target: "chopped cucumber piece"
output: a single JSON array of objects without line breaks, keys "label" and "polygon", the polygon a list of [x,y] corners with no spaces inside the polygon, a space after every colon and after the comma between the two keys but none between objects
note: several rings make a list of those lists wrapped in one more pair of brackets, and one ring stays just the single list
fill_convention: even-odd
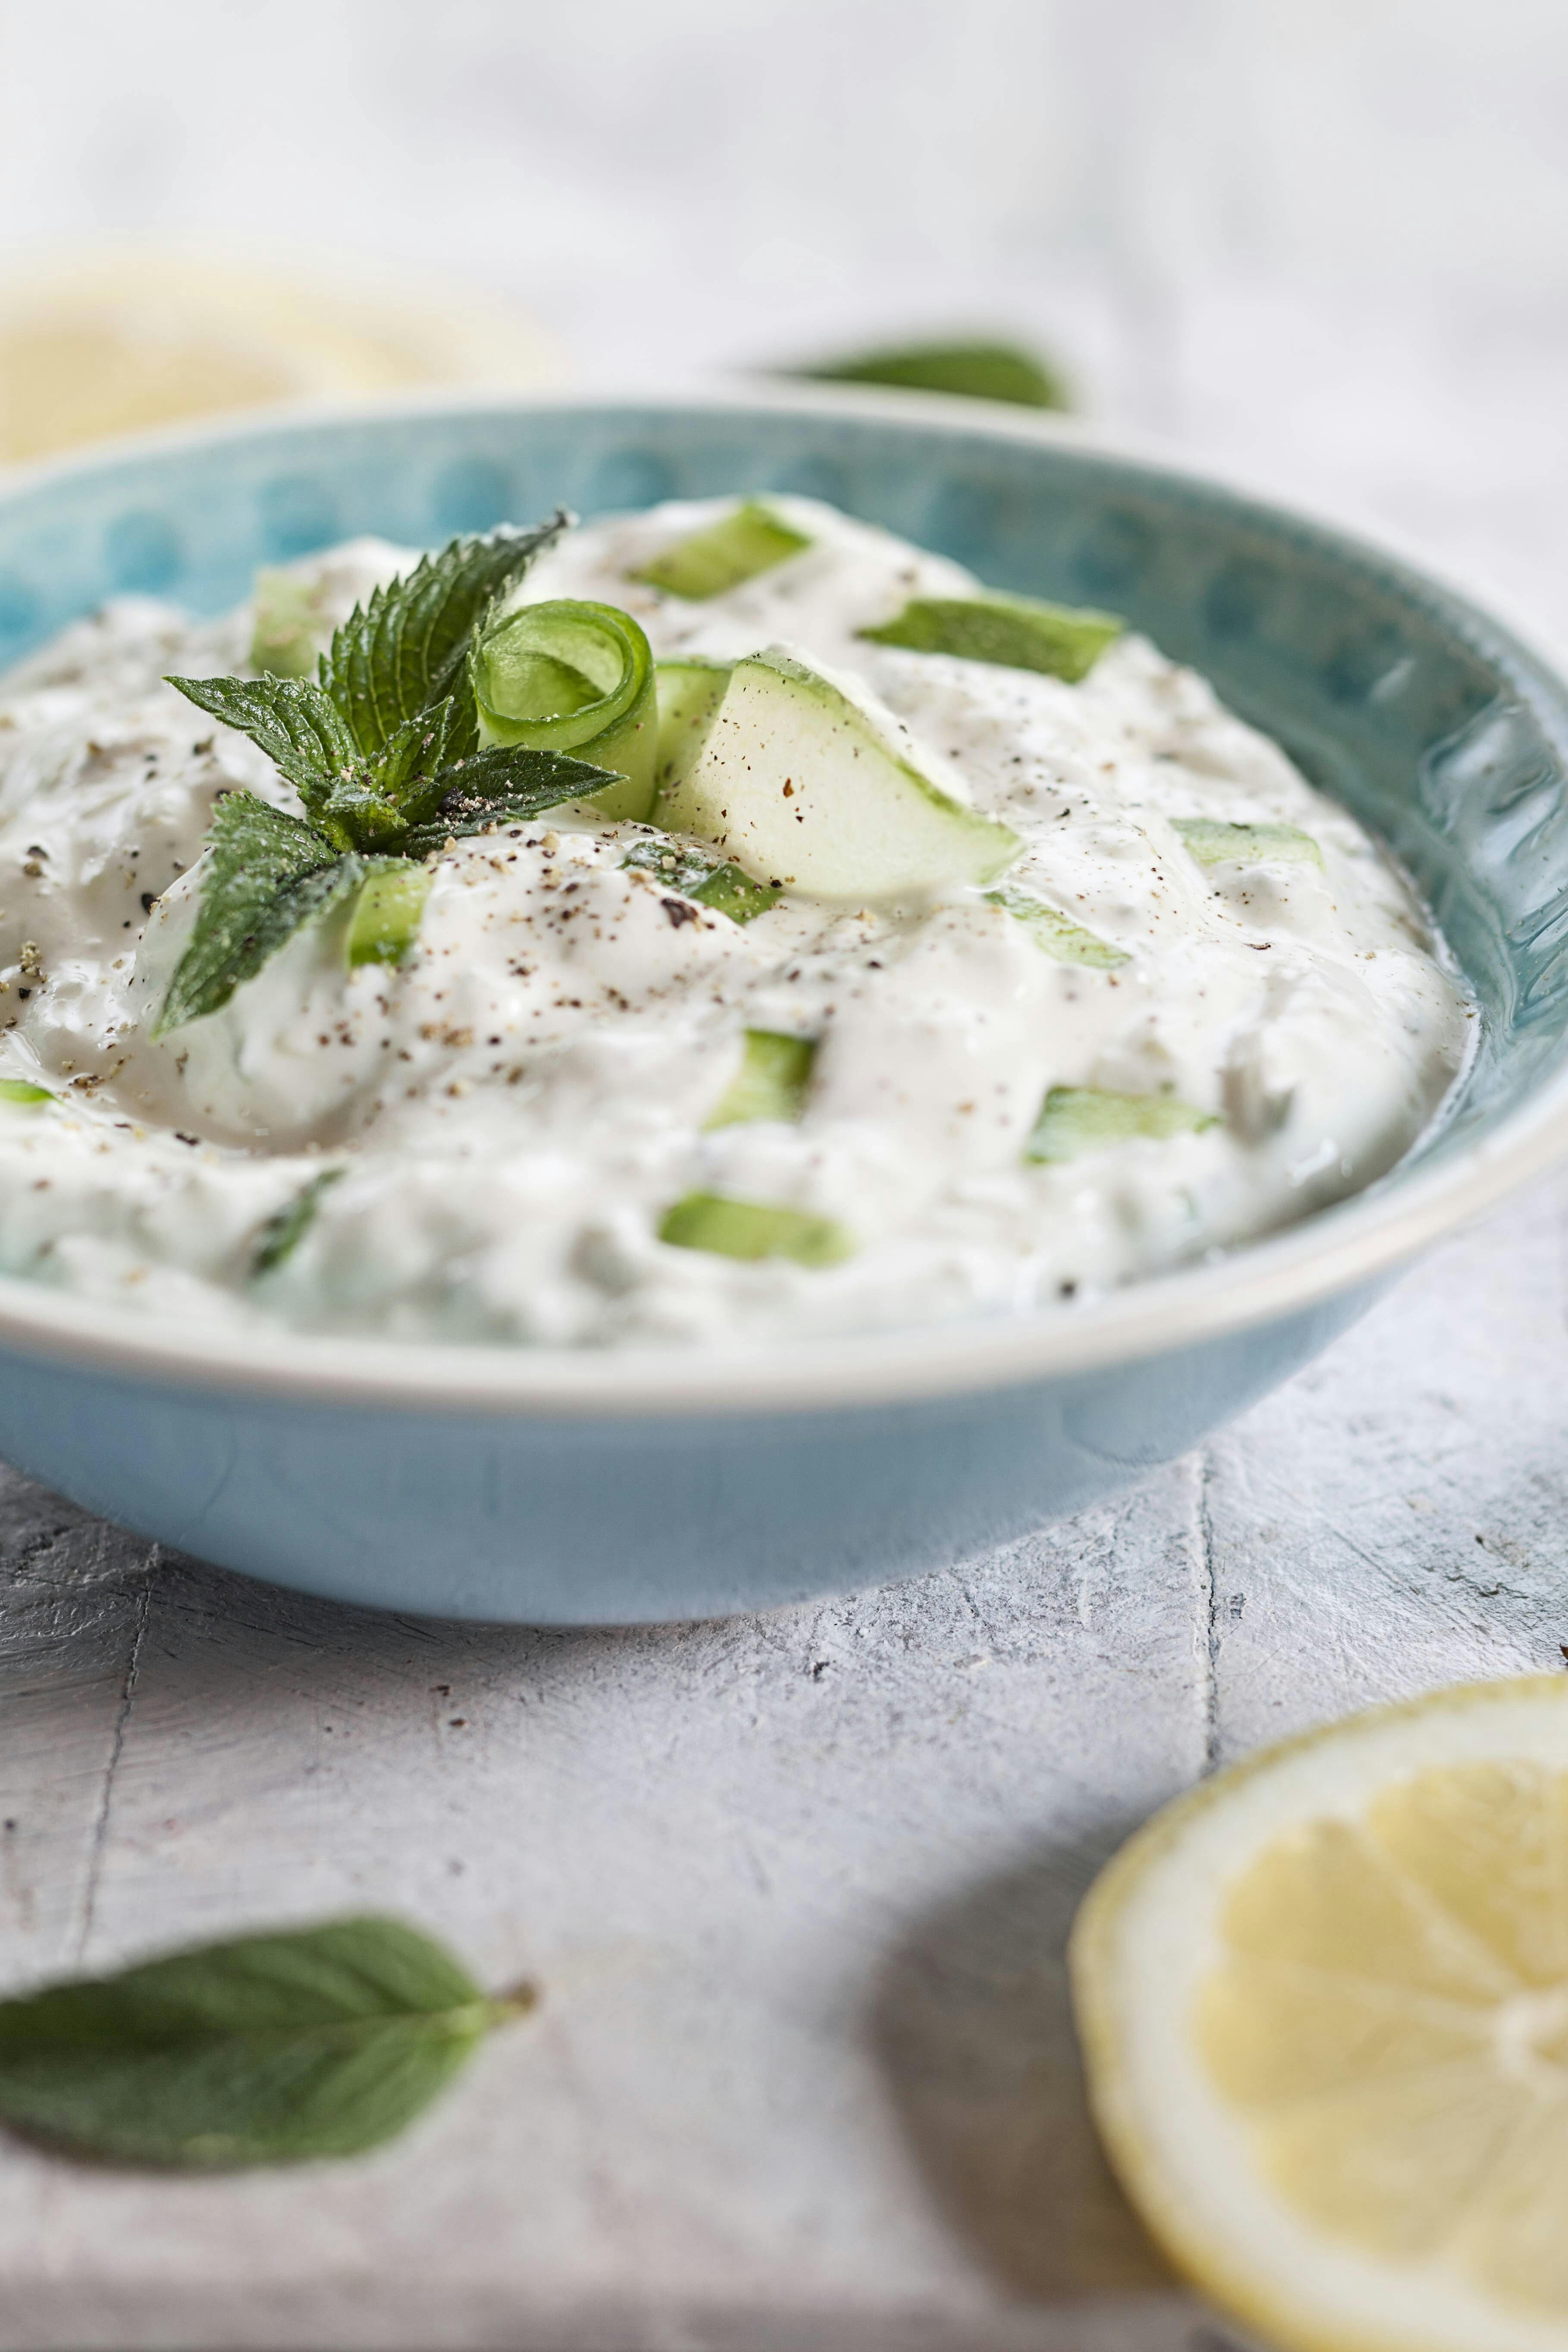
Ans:
[{"label": "chopped cucumber piece", "polygon": [[34,1106],[53,1100],[54,1097],[48,1089],[21,1079],[0,1079],[0,1102],[19,1106]]},{"label": "chopped cucumber piece", "polygon": [[619,772],[622,780],[591,796],[591,806],[612,820],[645,819],[653,798],[658,725],[653,660],[645,635],[632,616],[611,605],[573,600],[557,600],[517,608],[478,636],[468,665],[483,741],[561,751]]},{"label": "chopped cucumber piece", "polygon": [[1232,823],[1201,818],[1172,821],[1193,859],[1205,867],[1225,863],[1310,862],[1322,866],[1322,850],[1313,837],[1301,829],[1281,823]]},{"label": "chopped cucumber piece", "polygon": [[841,687],[776,647],[737,663],[697,761],[684,781],[666,796],[660,813],[669,826],[714,843],[747,872],[779,887],[832,900],[894,899],[993,879],[1015,860],[1022,845],[1009,827],[963,804],[925,776],[910,761],[890,719],[868,709]]},{"label": "chopped cucumber piece", "polygon": [[372,962],[387,965],[400,965],[414,943],[433,877],[425,867],[402,859],[373,871],[362,886],[355,908],[348,940],[348,961],[350,968]]},{"label": "chopped cucumber piece", "polygon": [[658,725],[654,804],[683,782],[699,755],[723,698],[733,666],[698,656],[656,663],[655,673]]},{"label": "chopped cucumber piece", "polygon": [[781,894],[778,888],[758,883],[735,863],[726,862],[715,867],[707,880],[687,893],[698,902],[740,924],[746,924],[775,904]]},{"label": "chopped cucumber piece", "polygon": [[1106,646],[1125,631],[1119,617],[1092,610],[1068,608],[1036,600],[992,593],[973,599],[936,598],[913,600],[891,622],[857,632],[862,639],[886,646],[962,657],[981,663],[1033,671],[1076,683],[1086,676]]},{"label": "chopped cucumber piece", "polygon": [[883,350],[798,370],[799,374],[810,379],[865,383],[995,400],[1041,408],[1065,409],[1072,405],[1060,376],[1034,352],[1009,343],[965,342],[920,345]]},{"label": "chopped cucumber piece", "polygon": [[315,677],[318,656],[331,636],[331,625],[322,610],[322,593],[319,584],[308,585],[287,572],[263,569],[256,573],[254,587],[254,623],[248,658],[251,668],[280,677],[303,678]]},{"label": "chopped cucumber piece", "polygon": [[688,845],[664,840],[637,845],[622,862],[623,866],[644,869],[671,888],[739,923],[747,922],[777,902],[780,891],[756,883],[735,864],[718,861]]},{"label": "chopped cucumber piece", "polygon": [[1179,1134],[1200,1131],[1219,1123],[1217,1118],[1167,1096],[1119,1094],[1094,1089],[1057,1087],[1048,1092],[1023,1155],[1028,1162],[1054,1163],[1138,1138],[1166,1139]]},{"label": "chopped cucumber piece", "polygon": [[710,1131],[735,1124],[764,1120],[798,1121],[803,1108],[816,1050],[816,1042],[786,1034],[749,1029],[744,1033],[742,1066],[704,1127]]},{"label": "chopped cucumber piece", "polygon": [[720,520],[675,542],[649,563],[626,576],[688,601],[706,601],[737,587],[810,546],[812,542],[761,504],[748,500]]},{"label": "chopped cucumber piece", "polygon": [[622,860],[622,868],[648,872],[660,882],[688,898],[720,870],[720,863],[704,851],[665,837],[637,844]]},{"label": "chopped cucumber piece", "polygon": [[250,1271],[254,1279],[276,1270],[293,1254],[314,1219],[325,1192],[342,1178],[347,1171],[341,1167],[324,1170],[262,1224],[252,1255]]},{"label": "chopped cucumber piece", "polygon": [[1027,929],[1040,950],[1060,962],[1095,968],[1115,968],[1131,961],[1126,953],[1106,942],[1052,907],[1019,889],[1006,887],[983,894],[988,902],[1003,908]]},{"label": "chopped cucumber piece", "polygon": [[856,1243],[845,1228],[832,1220],[790,1208],[733,1199],[714,1193],[693,1192],[666,1210],[657,1230],[659,1240],[674,1246],[703,1251],[749,1262],[782,1256],[817,1269],[838,1263],[853,1254]]}]

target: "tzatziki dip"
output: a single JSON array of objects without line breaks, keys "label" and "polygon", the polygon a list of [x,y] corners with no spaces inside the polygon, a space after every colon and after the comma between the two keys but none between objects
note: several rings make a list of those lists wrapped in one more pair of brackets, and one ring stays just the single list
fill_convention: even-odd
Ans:
[{"label": "tzatziki dip", "polygon": [[1473,1006],[1406,880],[1364,831],[1195,675],[1110,616],[989,591],[961,567],[811,500],[707,501],[457,541],[434,557],[364,540],[258,578],[254,601],[217,623],[129,598],[69,628],[0,687],[0,1272],[159,1313],[446,1340],[573,1347],[753,1340],[1056,1308],[1236,1246],[1364,1186],[1394,1164],[1434,1118],[1467,1058]]}]

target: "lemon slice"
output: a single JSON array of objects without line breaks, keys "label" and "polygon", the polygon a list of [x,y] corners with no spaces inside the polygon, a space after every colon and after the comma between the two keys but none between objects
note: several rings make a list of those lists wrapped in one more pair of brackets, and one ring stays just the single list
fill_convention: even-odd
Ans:
[{"label": "lemon slice", "polygon": [[1124,1848],[1096,1882],[1075,1923],[1071,1955],[1074,1999],[1097,2122],[1124,2187],[1177,2267],[1246,2325],[1291,2352],[1568,2352],[1568,1679],[1542,1677],[1468,1686],[1354,1718],[1260,1755],[1166,1808]]},{"label": "lemon slice", "polygon": [[129,248],[99,256],[57,258],[46,273],[0,282],[0,459],[30,458],[89,439],[282,400],[345,398],[427,383],[466,383],[514,389],[559,380],[563,362],[552,339],[519,309],[477,291],[463,299],[410,285],[295,277],[249,266]]}]

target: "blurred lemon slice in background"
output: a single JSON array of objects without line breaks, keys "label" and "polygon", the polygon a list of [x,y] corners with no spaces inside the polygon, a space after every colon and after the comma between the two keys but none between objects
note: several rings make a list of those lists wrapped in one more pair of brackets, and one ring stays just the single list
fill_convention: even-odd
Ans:
[{"label": "blurred lemon slice in background", "polygon": [[1249,1759],[1166,1809],[1125,1846],[1097,1881],[1080,1914],[1071,1946],[1073,1991],[1096,2119],[1124,2187],[1176,2264],[1237,2318],[1291,2352],[1563,2352],[1568,2346],[1568,1679],[1543,1677],[1469,1686],[1350,1720]]},{"label": "blurred lemon slice in background", "polygon": [[0,281],[0,461],[32,458],[92,439],[281,401],[348,398],[442,383],[526,388],[559,382],[566,373],[563,354],[549,334],[520,309],[476,291],[469,298],[350,277],[293,278],[283,270],[129,249],[95,256],[65,256]]}]

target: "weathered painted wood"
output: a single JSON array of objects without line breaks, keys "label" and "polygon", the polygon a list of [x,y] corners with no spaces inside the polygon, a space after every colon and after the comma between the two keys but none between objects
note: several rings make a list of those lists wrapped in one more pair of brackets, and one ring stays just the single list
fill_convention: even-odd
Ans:
[{"label": "weathered painted wood", "polygon": [[[537,1975],[548,1992],[540,2020],[491,2046],[467,2083],[401,2147],[364,2166],[250,2180],[154,2183],[78,2171],[8,2147],[0,2155],[0,2343],[469,2344],[862,2341],[1175,2347],[1186,2323],[1101,2166],[1082,2111],[1062,1985],[1061,1943],[1078,1891],[1123,1830],[1197,1771],[1203,1751],[1194,1474],[1183,1465],[1111,1510],[962,1574],[765,1620],[642,1633],[534,1634],[398,1623],[260,1591],[179,1559],[162,1563],[144,1612],[130,1709],[105,1717],[114,1753],[87,1954],[89,1965],[235,1925],[383,1905],[443,1927],[494,1982]],[[10,1982],[35,1973],[32,1953],[12,1941],[0,1953]]]},{"label": "weathered painted wood", "polygon": [[1563,1187],[1554,1182],[1445,1247],[1344,1346],[1335,1349],[1216,1444],[1202,1473],[1213,1563],[1212,1656],[1216,1752],[1224,1759],[1347,1708],[1467,1679],[1519,1672],[1564,1671],[1568,1627],[1568,1346],[1562,1266]]},{"label": "weathered painted wood", "polygon": [[90,1937],[107,1835],[107,1790],[133,1697],[138,1654],[148,1608],[152,1570],[151,1549],[0,1468],[0,1945],[8,1976],[74,1966]]}]

